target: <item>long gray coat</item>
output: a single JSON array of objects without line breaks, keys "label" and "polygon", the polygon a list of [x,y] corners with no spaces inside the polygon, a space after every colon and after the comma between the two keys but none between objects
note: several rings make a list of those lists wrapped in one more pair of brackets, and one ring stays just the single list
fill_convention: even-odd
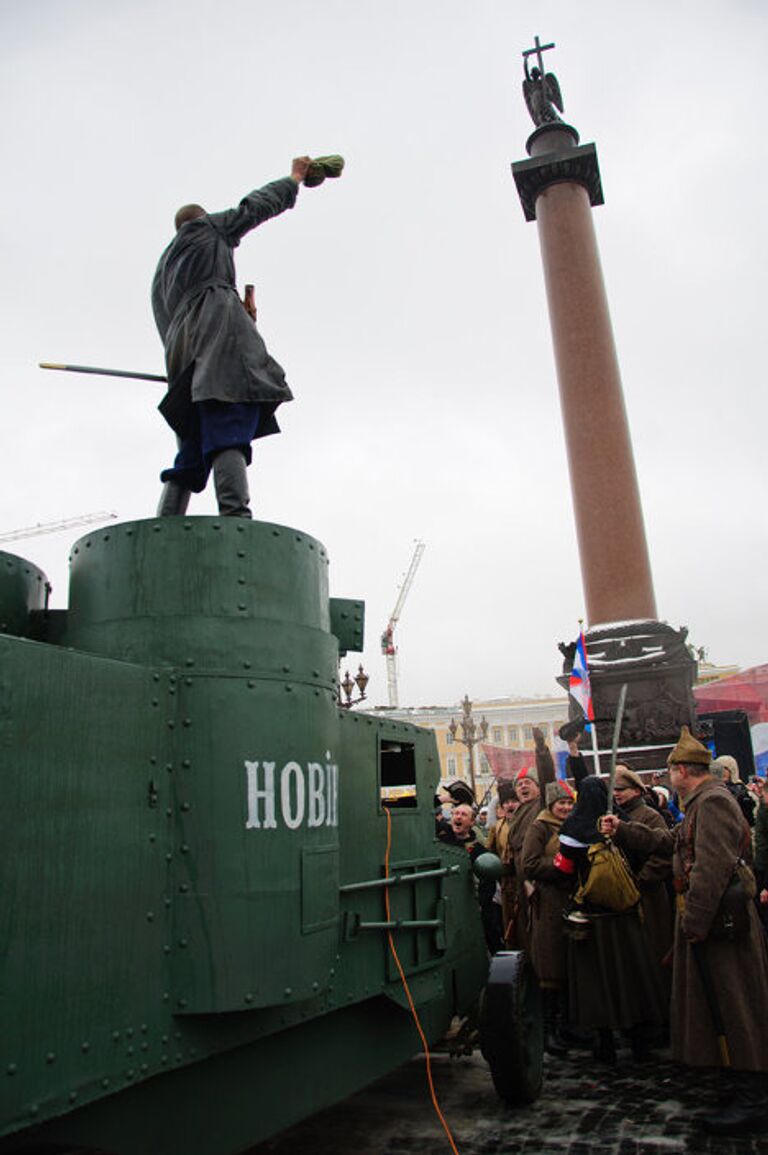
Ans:
[{"label": "long gray coat", "polygon": [[192,401],[266,402],[267,411],[256,436],[279,432],[273,413],[280,403],[293,399],[282,368],[268,353],[264,341],[242,305],[237,292],[233,251],[247,232],[294,205],[299,187],[292,178],[282,178],[246,195],[235,209],[204,215],[183,225],[160,258],[152,285],[152,304],[158,330],[164,343],[169,390],[159,408],[170,425],[182,437],[188,430]]},{"label": "long gray coat", "polygon": [[701,950],[709,970],[724,1024],[732,1065],[736,1070],[768,1071],[768,954],[754,905],[749,903],[750,933],[732,942],[708,938],[713,918],[740,852],[749,842],[749,830],[738,803],[721,783],[708,777],[687,799],[684,819],[678,828],[673,866],[676,884],[686,886],[683,909],[678,911],[675,929],[671,1031],[673,1058],[693,1066],[720,1066],[714,1027],[689,937],[703,938]]}]

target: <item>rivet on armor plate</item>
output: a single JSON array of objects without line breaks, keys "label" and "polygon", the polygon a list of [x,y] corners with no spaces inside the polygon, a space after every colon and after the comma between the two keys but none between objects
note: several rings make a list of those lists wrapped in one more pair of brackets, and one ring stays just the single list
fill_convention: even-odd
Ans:
[{"label": "rivet on armor plate", "polygon": [[184,727],[189,727],[193,724],[190,718],[184,718],[183,723]]},{"label": "rivet on armor plate", "polygon": [[69,1094],[68,1098],[69,1102],[75,1102],[78,1096],[76,1091],[71,1091]]},{"label": "rivet on armor plate", "polygon": [[46,1056],[46,1062],[50,1064],[56,1061],[56,1056],[54,1052],[49,1052]]},{"label": "rivet on armor plate", "polygon": [[186,758],[182,760],[182,767],[184,768],[188,768],[192,765],[190,759]]},{"label": "rivet on armor plate", "polygon": [[150,911],[146,913],[146,918],[148,922],[153,922],[155,917],[154,912]]},{"label": "rivet on armor plate", "polygon": [[248,688],[252,689],[256,687],[256,682],[253,680],[248,680],[247,684]]},{"label": "rivet on armor plate", "polygon": [[146,1052],[149,1048],[149,1044],[145,1041],[144,1040],[141,1044],[141,1048],[140,1048],[142,1052]]},{"label": "rivet on armor plate", "polygon": [[286,989],[285,987],[284,995],[287,997],[291,996],[292,992],[292,988],[288,987]]},{"label": "rivet on armor plate", "polygon": [[244,611],[248,608],[247,607],[246,603],[238,603],[238,610],[243,611]]},{"label": "rivet on armor plate", "polygon": [[6,1069],[8,1075],[11,1076],[15,1075],[17,1072],[17,1065],[14,1063],[9,1063]]},{"label": "rivet on armor plate", "polygon": [[120,1038],[120,1032],[116,1030],[115,1029],[112,1033],[112,1037],[113,1041],[118,1041]]},{"label": "rivet on armor plate", "polygon": [[101,1086],[105,1089],[109,1087],[110,1083],[110,1082],[109,1078],[105,1078],[101,1080]]},{"label": "rivet on armor plate", "polygon": [[254,999],[254,998],[253,994],[249,993],[247,993],[244,997],[244,1001],[247,1003],[252,1003]]},{"label": "rivet on armor plate", "polygon": [[81,1051],[86,1054],[90,1049],[90,1044],[88,1041],[84,1041],[81,1045]]}]

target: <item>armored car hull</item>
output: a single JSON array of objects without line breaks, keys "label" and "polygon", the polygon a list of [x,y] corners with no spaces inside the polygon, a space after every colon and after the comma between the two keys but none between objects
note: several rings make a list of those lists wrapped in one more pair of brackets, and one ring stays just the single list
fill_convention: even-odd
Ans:
[{"label": "armored car hull", "polygon": [[434,841],[432,798],[440,770],[433,736],[426,731],[338,707],[338,654],[363,649],[363,602],[329,598],[327,554],[319,541],[287,527],[232,519],[197,517],[139,521],[92,532],[73,546],[68,609],[48,611],[45,576],[23,559],[0,553],[0,748],[2,752],[4,881],[0,911],[2,934],[2,1095],[0,1152],[60,1144],[130,1155],[225,1155],[247,1147],[364,1085],[421,1048],[388,940],[390,931],[429,1041],[475,1004],[489,970],[466,853]]}]

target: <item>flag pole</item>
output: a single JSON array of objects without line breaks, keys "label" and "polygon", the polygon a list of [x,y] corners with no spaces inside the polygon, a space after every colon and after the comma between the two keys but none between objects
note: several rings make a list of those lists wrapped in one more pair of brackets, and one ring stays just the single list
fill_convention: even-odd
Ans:
[{"label": "flag pole", "polygon": [[591,732],[592,746],[592,750],[594,762],[594,772],[596,776],[600,776],[600,762],[597,742],[596,725],[594,721],[588,723]]}]

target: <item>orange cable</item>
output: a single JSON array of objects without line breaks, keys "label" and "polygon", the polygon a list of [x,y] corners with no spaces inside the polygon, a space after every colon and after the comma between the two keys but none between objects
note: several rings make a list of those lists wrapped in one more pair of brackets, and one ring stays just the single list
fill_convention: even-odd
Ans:
[{"label": "orange cable", "polygon": [[[448,1139],[453,1155],[460,1155],[448,1124],[439,1106],[432,1076],[429,1045],[420,1022],[408,985],[405,974],[396,949],[391,929],[387,933],[390,949],[398,970],[408,1003],[412,1015],[423,1046],[426,1063],[427,1079],[433,1106]],[[391,814],[389,808],[386,804],[384,808],[387,816],[387,842],[385,856],[385,877],[389,878],[389,861],[391,845]],[[389,889],[387,885],[384,889],[386,918],[387,923],[392,921],[391,917],[389,895]]]}]

